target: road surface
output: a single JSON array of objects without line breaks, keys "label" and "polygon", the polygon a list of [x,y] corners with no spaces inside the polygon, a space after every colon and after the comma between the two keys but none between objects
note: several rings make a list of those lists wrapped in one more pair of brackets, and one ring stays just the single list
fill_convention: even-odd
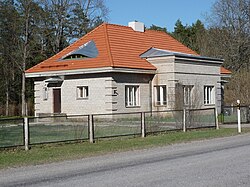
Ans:
[{"label": "road surface", "polygon": [[155,148],[144,150],[139,150],[94,157],[76,160],[50,164],[0,170],[0,187],[19,186],[48,186],[59,187],[79,186],[94,187],[105,186],[109,187],[114,186],[144,186],[148,187],[157,186],[170,186],[201,187],[206,186],[227,187],[250,186],[250,134],[246,134],[233,137],[221,138],[210,140],[198,141]]}]

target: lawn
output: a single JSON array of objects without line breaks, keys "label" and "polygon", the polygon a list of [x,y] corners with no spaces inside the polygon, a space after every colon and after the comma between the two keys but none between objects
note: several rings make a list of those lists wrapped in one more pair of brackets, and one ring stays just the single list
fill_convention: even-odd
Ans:
[{"label": "lawn", "polygon": [[[155,136],[151,135],[144,138],[137,137],[135,138],[119,138],[107,140],[98,140],[93,144],[86,142],[88,141],[77,143],[65,143],[44,145],[40,145],[32,146],[31,150],[25,152],[22,148],[14,149],[0,150],[0,168],[15,167],[27,165],[33,165],[60,161],[65,160],[77,159],[91,156],[123,151],[148,148],[156,146],[163,146],[183,142],[187,142],[195,140],[199,140],[213,138],[228,136],[237,135],[237,129],[223,129],[217,130],[211,129],[203,130],[196,130],[185,132],[170,132],[162,134],[159,134]],[[250,129],[242,129],[243,133],[249,133]]]}]

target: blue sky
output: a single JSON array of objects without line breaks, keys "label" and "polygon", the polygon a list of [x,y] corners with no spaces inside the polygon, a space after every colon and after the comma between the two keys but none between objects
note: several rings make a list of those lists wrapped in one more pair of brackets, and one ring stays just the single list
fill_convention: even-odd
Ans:
[{"label": "blue sky", "polygon": [[184,25],[190,25],[199,19],[203,22],[205,21],[204,14],[210,12],[212,4],[217,0],[152,0],[106,0],[106,5],[110,10],[108,22],[114,24],[127,25],[129,21],[133,21],[136,20],[144,23],[148,27],[153,24],[162,27],[167,27],[167,31],[173,31],[175,23],[176,23],[177,19],[180,19]]}]

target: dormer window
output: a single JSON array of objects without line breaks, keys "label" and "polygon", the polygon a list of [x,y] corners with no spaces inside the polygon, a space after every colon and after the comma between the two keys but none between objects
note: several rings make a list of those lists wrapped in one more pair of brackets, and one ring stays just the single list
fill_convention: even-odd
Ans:
[{"label": "dormer window", "polygon": [[98,56],[98,51],[94,41],[92,40],[82,45],[75,50],[70,52],[62,57],[60,60],[78,59],[94,58]]},{"label": "dormer window", "polygon": [[64,60],[71,59],[79,59],[90,58],[84,55],[78,54],[72,54],[74,55],[70,55],[64,58]]}]

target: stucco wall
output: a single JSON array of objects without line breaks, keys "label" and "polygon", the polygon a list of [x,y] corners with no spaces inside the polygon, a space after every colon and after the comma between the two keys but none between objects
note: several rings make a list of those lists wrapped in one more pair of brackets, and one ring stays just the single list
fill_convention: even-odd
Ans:
[{"label": "stucco wall", "polygon": [[[152,98],[153,106],[153,110],[162,110],[171,109],[175,108],[175,104],[177,103],[176,99],[180,99],[176,92],[176,84],[189,85],[194,85],[193,94],[193,99],[195,102],[196,108],[202,108],[218,106],[217,107],[220,113],[221,99],[220,71],[220,64],[202,62],[202,61],[191,60],[181,59],[177,59],[173,56],[165,57],[152,58],[146,59],[152,64],[157,67],[157,73],[153,80],[153,85],[167,85],[167,106],[154,106],[155,96],[155,91],[152,87],[153,96]],[[214,86],[215,100],[215,104],[209,105],[204,105],[204,86]]]},{"label": "stucco wall", "polygon": [[[112,75],[114,80],[113,85],[113,87],[118,90],[117,91],[118,95],[113,97],[113,103],[114,101],[113,109],[117,111],[116,112],[120,113],[127,112],[132,112],[149,111],[150,109],[151,98],[150,95],[150,85],[149,83],[153,76],[154,75],[135,74],[129,73],[131,74],[123,73],[116,73]],[[135,107],[126,107],[125,104],[125,86],[139,86],[139,95],[140,105]]]},{"label": "stucco wall", "polygon": [[[215,64],[211,63],[209,64],[202,62],[196,62],[181,60],[176,60],[174,71],[175,71],[175,77],[178,82],[184,85],[194,85],[193,96],[194,104],[196,108],[205,108],[212,107],[216,106],[220,112],[221,100],[221,95],[220,74],[220,64]],[[204,86],[214,86],[215,102],[214,104],[205,105],[204,102]]]},{"label": "stucco wall", "polygon": [[[43,88],[45,84],[44,79],[35,81],[35,111],[36,115],[47,114],[53,113],[53,89],[57,88],[61,88],[61,112],[68,115],[87,114],[100,114],[116,112],[118,113],[127,112],[131,112],[150,111],[150,86],[149,82],[152,78],[152,75],[137,74],[129,73],[116,73],[108,74],[102,74],[83,75],[71,76],[65,76],[63,82],[60,87],[48,87],[48,99],[43,101]],[[139,95],[140,105],[135,107],[125,107],[125,86],[131,86],[133,85],[139,86]],[[88,86],[89,92],[88,98],[84,98],[80,99],[77,98],[77,86]]]},{"label": "stucco wall", "polygon": [[45,86],[45,82],[42,80],[36,80],[34,84],[34,100],[35,112],[35,116],[36,116],[40,113],[51,113],[53,111],[53,107],[51,103],[52,103],[52,92],[51,88],[48,88],[48,99],[46,100],[44,100],[43,95],[43,89]]},{"label": "stucco wall", "polygon": [[[176,94],[176,84],[179,83],[182,85],[193,85],[195,94],[196,108],[212,107],[216,105],[220,111],[221,94],[220,79],[220,64],[209,63],[194,61],[188,61],[184,59],[177,59],[171,55],[167,57],[149,58],[148,61],[158,68],[155,75],[130,73],[101,73],[77,75],[64,76],[64,80],[61,86],[61,113],[72,114],[88,114],[113,113],[151,111],[149,110],[158,111],[176,108],[175,107],[176,99],[180,99]],[[45,84],[44,79],[39,78],[35,82],[35,113],[53,113],[53,89],[56,87],[48,87],[48,100],[43,100],[43,88]],[[125,86],[139,86],[139,98],[140,102],[139,106],[133,107],[127,107],[125,104]],[[167,106],[155,106],[155,85],[166,85],[167,89]],[[214,86],[216,101],[214,105],[204,105],[204,85],[209,86]],[[88,98],[81,99],[77,99],[77,86],[88,86],[89,92]]]},{"label": "stucco wall", "polygon": [[[172,57],[159,57],[157,58],[151,58],[147,59],[148,61],[154,65],[157,69],[156,75],[154,77],[152,83],[152,96],[153,94],[152,101],[152,110],[155,111],[161,111],[173,108],[173,107],[175,100],[175,86],[176,80],[174,72],[174,58]],[[167,105],[163,106],[158,106],[155,104],[156,96],[156,91],[154,87],[157,85],[166,85],[167,89]]]},{"label": "stucco wall", "polygon": [[[112,80],[113,80],[111,76],[107,74],[97,74],[93,76],[86,75],[76,76],[65,76],[63,83],[60,87],[52,87],[48,86],[48,99],[44,100],[42,96],[43,94],[43,88],[45,84],[44,80],[35,81],[35,111],[36,115],[43,114],[49,114],[53,113],[53,89],[57,88],[61,88],[61,113],[69,114],[87,114],[106,113],[112,111]],[[77,86],[88,86],[89,94],[88,98],[83,98],[81,99],[77,98]]]}]

